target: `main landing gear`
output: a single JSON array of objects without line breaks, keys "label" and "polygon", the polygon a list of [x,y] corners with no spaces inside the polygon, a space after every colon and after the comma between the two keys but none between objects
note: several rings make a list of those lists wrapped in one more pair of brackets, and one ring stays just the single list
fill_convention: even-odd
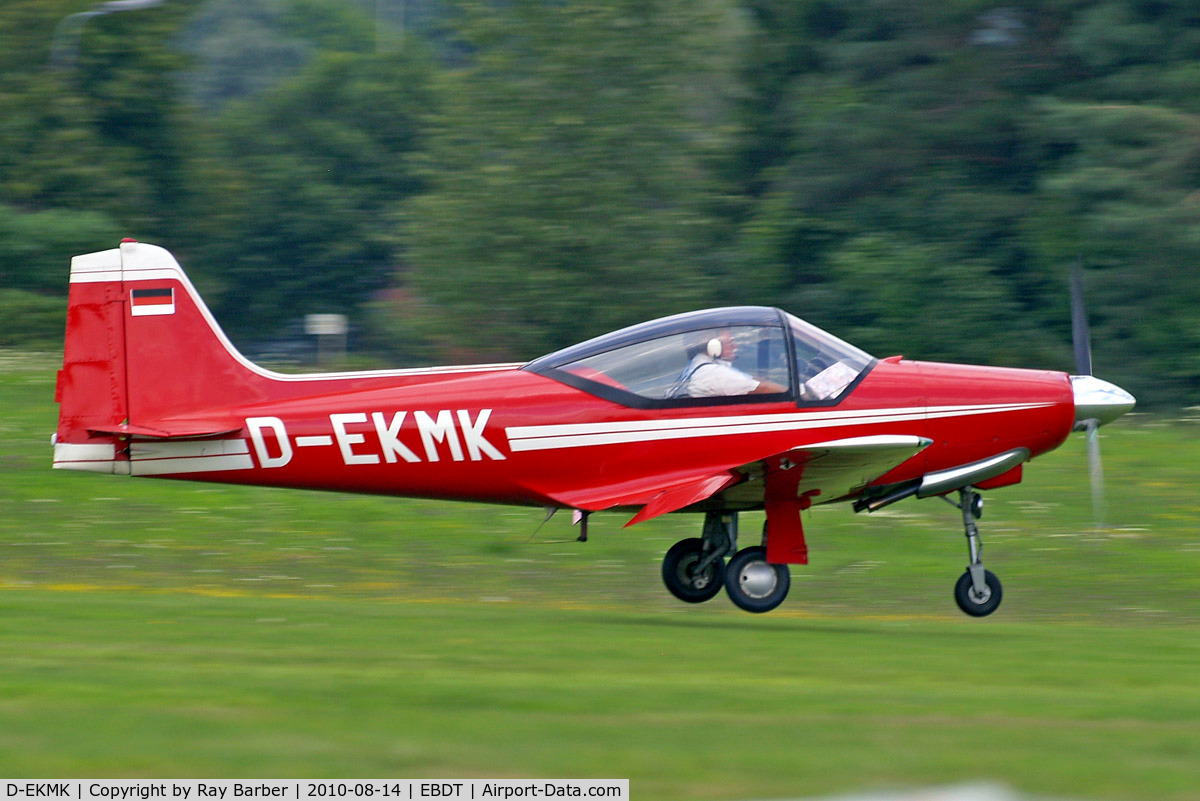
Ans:
[{"label": "main landing gear", "polygon": [[[765,547],[755,546],[737,550],[737,513],[710,512],[706,514],[702,538],[690,538],[679,541],[667,551],[662,564],[663,580],[669,591],[680,600],[690,603],[699,603],[710,600],[724,587],[731,601],[744,610],[757,613],[771,611],[784,601],[790,588],[790,573],[787,566],[767,563]],[[724,557],[734,554],[726,565]]]},{"label": "main landing gear", "polygon": [[955,599],[960,609],[969,616],[982,617],[991,614],[1000,605],[1002,598],[1002,587],[998,578],[991,572],[984,569],[982,562],[982,546],[976,521],[982,515],[982,497],[969,486],[959,490],[959,500],[957,504],[941,495],[947,502],[958,507],[962,513],[964,529],[968,543],[970,562],[965,572],[958,580],[955,587]]},{"label": "main landing gear", "polygon": [[[782,603],[790,590],[790,573],[787,565],[767,562],[767,548],[755,546],[737,549],[737,513],[707,512],[702,537],[680,540],[666,552],[662,565],[663,581],[676,598],[689,603],[702,603],[715,597],[723,586],[732,603],[745,610],[757,613],[770,611]],[[993,573],[985,569],[982,562],[982,546],[976,521],[982,514],[982,497],[970,485],[959,490],[958,503],[943,495],[939,497],[960,510],[970,558],[969,565],[955,585],[955,599],[962,612],[974,617],[986,617],[999,607],[1003,594],[1001,582]]]}]

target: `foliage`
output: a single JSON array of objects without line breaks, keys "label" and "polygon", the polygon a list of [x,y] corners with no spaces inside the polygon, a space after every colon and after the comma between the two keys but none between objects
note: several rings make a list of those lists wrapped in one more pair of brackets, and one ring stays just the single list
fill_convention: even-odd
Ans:
[{"label": "foliage", "polygon": [[92,18],[80,27],[74,69],[49,70],[50,46],[66,15],[93,7],[84,0],[9,0],[0,14],[0,287],[59,293],[49,280],[72,253],[111,247],[118,233],[163,243],[183,257],[225,324],[239,338],[267,338],[306,311],[348,310],[376,351],[404,361],[526,357],[647,317],[711,304],[758,303],[783,306],[879,354],[1071,369],[1066,274],[1076,262],[1086,269],[1098,372],[1135,392],[1145,407],[1200,404],[1200,294],[1196,187],[1200,178],[1200,15],[1188,4],[1079,0],[998,6],[978,0],[923,5],[901,0],[652,0],[648,2],[428,0],[175,0],[158,8]]},{"label": "foliage", "polygon": [[200,158],[209,175],[220,177],[206,204],[206,215],[225,226],[221,237],[196,243],[201,264],[218,265],[222,294],[215,298],[218,315],[236,334],[248,334],[254,326],[274,328],[305,312],[333,311],[367,297],[384,286],[393,271],[401,204],[422,186],[411,163],[425,136],[421,122],[434,102],[429,85],[431,63],[417,46],[400,52],[324,55],[294,79],[252,102],[233,104],[221,116],[221,129]]},{"label": "foliage", "polygon": [[549,14],[541,2],[517,2],[500,12],[486,4],[463,4],[460,32],[471,63],[444,76],[441,91],[447,102],[433,120],[425,173],[431,189],[408,206],[406,279],[430,304],[424,317],[413,321],[415,329],[493,357],[527,356],[657,314],[694,307],[713,299],[704,275],[712,270],[716,220],[712,208],[721,190],[707,161],[724,146],[731,121],[728,100],[734,90],[726,66],[738,42],[728,26],[735,10],[720,4],[658,0],[649,3],[567,4]]},{"label": "foliage", "polygon": [[21,290],[0,288],[0,319],[5,323],[0,329],[0,347],[61,347],[67,306],[65,297],[50,297]]},{"label": "foliage", "polygon": [[0,288],[20,288],[65,297],[70,255],[86,252],[99,246],[115,243],[120,235],[119,227],[109,218],[100,212],[56,209],[34,212],[24,212],[0,204],[0,263],[5,267],[0,273]]}]

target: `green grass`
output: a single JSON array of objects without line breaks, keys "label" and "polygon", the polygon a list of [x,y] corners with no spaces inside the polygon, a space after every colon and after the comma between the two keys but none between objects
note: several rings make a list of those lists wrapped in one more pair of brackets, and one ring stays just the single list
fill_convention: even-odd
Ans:
[{"label": "green grass", "polygon": [[[956,510],[937,501],[907,501],[875,516],[854,516],[846,506],[816,509],[806,515],[812,565],[794,570],[791,598],[769,616],[746,615],[721,598],[697,608],[676,603],[662,589],[657,567],[666,546],[698,530],[699,518],[676,515],[622,531],[623,516],[596,516],[590,543],[579,544],[562,514],[533,536],[541,511],[130,479],[51,471],[48,438],[54,427],[53,358],[0,353],[0,776],[334,777],[629,777],[636,798],[761,799],[992,779],[1037,794],[1106,799],[1192,799],[1200,784],[1200,533],[1196,531],[1200,425],[1136,419],[1104,429],[1109,528],[1093,530],[1083,447],[1079,438],[1027,467],[1024,485],[992,493],[982,521],[986,562],[1005,582],[1005,603],[991,619],[971,620],[957,612],[950,593],[967,555]],[[746,516],[744,538],[762,519]]]}]

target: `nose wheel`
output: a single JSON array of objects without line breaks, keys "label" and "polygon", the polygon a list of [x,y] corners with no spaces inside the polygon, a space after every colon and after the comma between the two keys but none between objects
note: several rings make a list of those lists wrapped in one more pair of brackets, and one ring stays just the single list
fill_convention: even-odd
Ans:
[{"label": "nose wheel", "polygon": [[970,559],[967,569],[957,582],[955,588],[955,600],[960,609],[968,615],[975,617],[986,617],[998,608],[1002,599],[1002,586],[995,574],[985,569],[982,563],[982,545],[976,521],[982,514],[982,497],[969,486],[959,490],[959,503],[948,502],[958,507],[962,513],[965,535],[967,539]]},{"label": "nose wheel", "polygon": [[999,579],[990,571],[984,570],[984,586],[982,591],[977,590],[969,568],[958,580],[955,587],[955,599],[960,609],[969,616],[982,617],[991,614],[1000,604],[1002,597],[1002,588]]}]

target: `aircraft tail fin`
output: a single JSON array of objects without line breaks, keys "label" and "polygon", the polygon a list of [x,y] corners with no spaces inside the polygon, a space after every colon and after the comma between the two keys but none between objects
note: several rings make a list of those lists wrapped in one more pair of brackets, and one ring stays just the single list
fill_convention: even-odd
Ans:
[{"label": "aircraft tail fin", "polygon": [[196,419],[203,411],[264,398],[271,377],[241,356],[225,336],[175,258],[163,248],[127,240],[115,249],[75,257],[72,261],[63,366],[58,375],[55,395],[61,411],[55,438],[55,467],[127,474],[130,438],[199,438],[238,431],[241,425],[227,420]]}]

